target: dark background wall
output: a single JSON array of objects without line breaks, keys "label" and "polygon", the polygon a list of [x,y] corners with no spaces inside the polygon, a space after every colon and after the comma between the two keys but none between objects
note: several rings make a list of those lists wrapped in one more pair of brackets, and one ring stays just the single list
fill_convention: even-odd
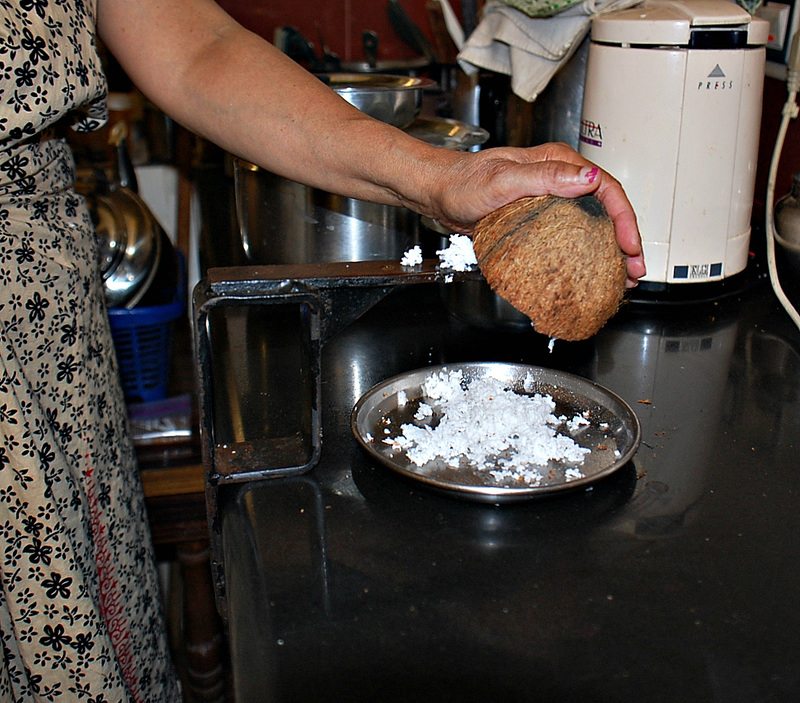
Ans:
[{"label": "dark background wall", "polygon": [[[416,58],[417,54],[400,37],[391,25],[388,17],[386,0],[298,0],[218,0],[219,4],[243,24],[260,35],[272,40],[275,28],[287,25],[295,27],[318,48],[320,33],[331,50],[339,55],[343,61],[360,61],[364,59],[361,42],[361,35],[364,30],[374,30],[379,36],[379,60]],[[402,0],[400,4],[412,20],[430,37],[430,24],[425,0]],[[461,15],[461,0],[451,0],[451,5],[457,14]]]}]

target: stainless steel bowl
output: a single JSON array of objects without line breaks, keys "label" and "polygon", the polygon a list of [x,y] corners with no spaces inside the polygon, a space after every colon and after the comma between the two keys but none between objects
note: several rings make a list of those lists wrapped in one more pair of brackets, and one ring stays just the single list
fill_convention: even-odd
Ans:
[{"label": "stainless steel bowl", "polygon": [[484,144],[489,138],[489,132],[480,127],[452,119],[436,117],[436,118],[419,117],[404,129],[405,132],[431,145],[461,151],[466,151]]},{"label": "stainless steel bowl", "polygon": [[421,111],[424,91],[432,88],[436,85],[435,81],[427,78],[384,74],[333,73],[317,75],[339,95],[361,111],[378,120],[403,128],[412,123]]}]

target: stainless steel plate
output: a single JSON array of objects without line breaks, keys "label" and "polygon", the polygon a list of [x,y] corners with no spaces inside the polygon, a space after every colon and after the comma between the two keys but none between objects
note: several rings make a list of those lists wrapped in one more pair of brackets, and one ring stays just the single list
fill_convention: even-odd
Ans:
[{"label": "stainless steel plate", "polygon": [[418,117],[404,129],[405,132],[431,145],[455,150],[466,151],[473,147],[484,144],[489,138],[489,132],[483,128],[448,118],[436,118]]},{"label": "stainless steel plate", "polygon": [[[433,366],[411,371],[389,379],[372,388],[356,403],[351,416],[351,428],[356,438],[370,455],[393,470],[430,486],[468,499],[494,503],[511,502],[584,486],[607,476],[623,466],[634,456],[641,439],[641,425],[631,407],[612,392],[597,384],[571,374],[534,366],[493,362]],[[526,394],[523,385],[529,374],[533,381],[532,393],[549,394],[556,403],[555,415],[570,417],[584,412],[590,423],[572,434],[562,425],[559,432],[573,437],[578,444],[591,450],[580,465],[551,461],[539,471],[546,478],[538,485],[504,485],[495,481],[485,468],[470,466],[454,468],[437,459],[419,467],[410,461],[403,452],[397,452],[383,440],[402,434],[402,424],[415,422],[413,418],[421,402],[428,402],[420,388],[429,375],[445,369],[452,371],[461,370],[465,383],[484,376],[496,378],[518,393]],[[584,476],[567,481],[565,471],[576,466]],[[398,403],[398,395],[405,394],[405,404]]]}]

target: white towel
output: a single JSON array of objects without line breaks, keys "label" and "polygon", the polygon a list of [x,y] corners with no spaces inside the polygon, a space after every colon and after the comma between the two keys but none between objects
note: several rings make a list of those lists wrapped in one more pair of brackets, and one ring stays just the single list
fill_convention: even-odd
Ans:
[{"label": "white towel", "polygon": [[483,69],[510,75],[513,93],[531,103],[542,92],[558,69],[569,59],[588,33],[593,18],[610,11],[622,9],[638,4],[641,0],[586,0],[550,17],[534,18],[501,2],[490,0],[485,6],[480,22],[458,55],[459,64],[469,76]]}]

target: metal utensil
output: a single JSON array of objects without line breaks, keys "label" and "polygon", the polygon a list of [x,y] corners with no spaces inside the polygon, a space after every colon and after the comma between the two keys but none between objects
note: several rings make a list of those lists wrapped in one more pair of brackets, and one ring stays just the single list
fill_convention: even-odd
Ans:
[{"label": "metal utensil", "polygon": [[335,72],[341,70],[341,61],[339,56],[335,53],[331,51],[325,40],[320,27],[318,23],[317,28],[318,36],[322,52],[321,65],[321,70],[327,72]]},{"label": "metal utensil", "polygon": [[435,118],[419,117],[404,129],[405,132],[432,145],[462,151],[469,150],[486,142],[489,137],[489,133],[480,127],[468,124],[460,121],[447,118]]},{"label": "metal utensil", "polygon": [[127,238],[124,231],[124,223],[115,208],[107,207],[104,202],[102,206],[98,207],[97,194],[92,194],[87,200],[95,222],[95,229],[98,234],[99,262],[104,281],[114,271],[124,256]]},{"label": "metal utensil", "polygon": [[410,47],[430,61],[434,61],[434,51],[429,41],[422,31],[413,21],[406,12],[398,0],[388,0],[387,8],[387,12],[390,22],[399,35]]},{"label": "metal utensil", "polygon": [[429,66],[430,62],[423,57],[417,57],[409,59],[378,59],[375,65],[371,65],[366,61],[360,61],[342,62],[341,67],[342,71],[353,73],[377,73],[398,75],[417,76],[421,71]]},{"label": "metal utensil", "polygon": [[136,175],[126,147],[128,129],[126,121],[117,121],[110,131],[109,142],[115,156],[113,180],[101,169],[93,169],[90,174],[80,174],[78,188],[85,195],[94,220],[99,252],[99,264],[103,277],[105,297],[108,307],[134,307],[146,291],[158,265],[161,253],[161,227],[144,201],[137,193]]},{"label": "metal utensil", "polygon": [[434,53],[434,57],[437,63],[447,65],[455,65],[457,62],[458,49],[447,28],[443,9],[440,0],[429,0],[426,4],[426,9],[429,20],[429,25],[433,39],[432,46]]},{"label": "metal utensil", "polygon": [[373,69],[376,67],[379,41],[377,33],[371,30],[366,30],[362,32],[362,45],[366,61],[368,66]]},{"label": "metal utensil", "polygon": [[298,29],[292,26],[287,26],[283,28],[283,38],[284,52],[297,63],[304,64],[312,70],[316,67],[317,59],[313,46],[310,41],[306,39]]}]

